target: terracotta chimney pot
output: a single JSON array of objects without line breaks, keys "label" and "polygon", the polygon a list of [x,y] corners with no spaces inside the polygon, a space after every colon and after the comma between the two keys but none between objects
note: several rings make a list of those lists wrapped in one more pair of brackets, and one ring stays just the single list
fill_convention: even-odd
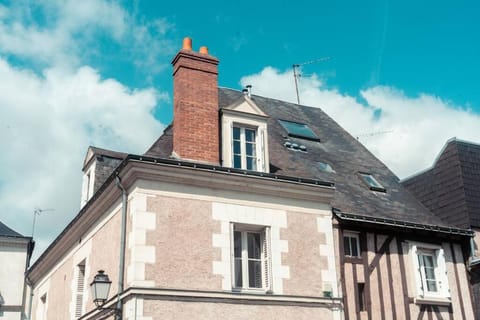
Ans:
[{"label": "terracotta chimney pot", "polygon": [[192,49],[192,39],[188,37],[185,37],[183,40],[183,48],[181,49],[191,51]]},{"label": "terracotta chimney pot", "polygon": [[208,47],[204,46],[203,46],[201,47],[200,48],[199,53],[204,54],[208,54]]}]

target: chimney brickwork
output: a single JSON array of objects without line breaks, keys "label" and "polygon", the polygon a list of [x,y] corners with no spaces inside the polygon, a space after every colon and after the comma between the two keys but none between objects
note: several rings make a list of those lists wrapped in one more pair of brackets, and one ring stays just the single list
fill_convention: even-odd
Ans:
[{"label": "chimney brickwork", "polygon": [[191,39],[185,38],[183,47],[172,61],[174,82],[174,109],[173,132],[173,149],[174,155],[182,159],[210,163],[218,165],[220,156],[218,94],[218,59],[209,55],[206,47],[201,47],[201,54],[191,51]]}]

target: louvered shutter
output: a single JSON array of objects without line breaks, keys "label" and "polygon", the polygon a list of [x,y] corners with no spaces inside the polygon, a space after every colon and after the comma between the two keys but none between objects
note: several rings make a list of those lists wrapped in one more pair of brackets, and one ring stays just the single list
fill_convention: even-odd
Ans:
[{"label": "louvered shutter", "polygon": [[270,227],[265,227],[263,234],[263,250],[262,254],[263,258],[262,260],[263,268],[263,286],[267,292],[271,292],[272,290],[271,271],[271,253],[270,238],[271,240],[270,233]]},{"label": "louvered shutter", "polygon": [[85,282],[85,265],[78,265],[77,286],[76,295],[75,316],[75,317],[79,317],[82,315],[83,303],[84,284]]},{"label": "louvered shutter", "polygon": [[230,228],[230,256],[231,276],[231,287],[234,288],[235,288],[235,266],[234,247],[234,223],[230,222],[229,228]]}]

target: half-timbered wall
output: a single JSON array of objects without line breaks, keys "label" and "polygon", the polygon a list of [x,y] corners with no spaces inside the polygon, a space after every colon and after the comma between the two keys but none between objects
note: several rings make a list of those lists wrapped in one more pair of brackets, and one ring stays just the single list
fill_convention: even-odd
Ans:
[{"label": "half-timbered wall", "polygon": [[[340,228],[338,247],[340,259],[340,275],[342,279],[342,288],[344,299],[345,319],[474,319],[471,294],[461,245],[457,243],[435,240],[435,236],[414,239],[401,235],[387,234]],[[425,297],[420,294],[417,273],[419,271],[414,260],[416,255],[411,252],[414,244],[423,244],[427,247],[437,248],[444,256],[445,281],[441,281],[441,285],[446,291],[445,297]],[[358,257],[345,256],[345,245],[343,236],[357,233],[358,235],[360,251]]]}]

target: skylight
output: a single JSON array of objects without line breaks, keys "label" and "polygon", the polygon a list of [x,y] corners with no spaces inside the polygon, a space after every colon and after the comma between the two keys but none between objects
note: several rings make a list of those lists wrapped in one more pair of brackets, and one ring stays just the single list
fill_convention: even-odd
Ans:
[{"label": "skylight", "polygon": [[317,141],[321,140],[316,136],[316,135],[309,127],[307,124],[300,123],[289,121],[283,120],[279,120],[279,122],[288,133],[289,136],[294,137],[307,139]]},{"label": "skylight", "polygon": [[382,192],[386,192],[386,190],[371,174],[367,173],[360,173],[361,176],[364,181],[370,188],[370,190]]},{"label": "skylight", "polygon": [[327,163],[322,162],[318,161],[317,164],[320,169],[321,170],[326,172],[335,173],[335,172],[331,166]]}]

